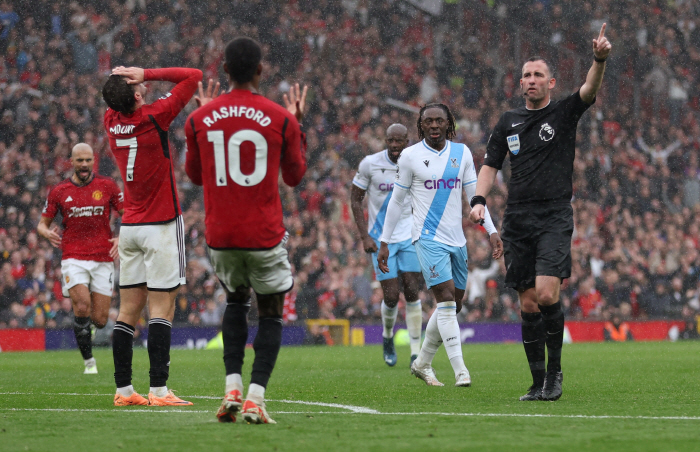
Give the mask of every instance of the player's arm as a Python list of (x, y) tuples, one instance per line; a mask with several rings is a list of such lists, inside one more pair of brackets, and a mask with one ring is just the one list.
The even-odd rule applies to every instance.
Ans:
[(186, 121), (185, 126), (185, 130), (187, 147), (185, 169), (186, 173), (191, 181), (195, 184), (200, 186), (203, 184), (202, 177), (201, 162), (198, 144), (196, 138), (196, 130), (194, 120), (191, 115)]
[[(492, 256), (495, 259), (500, 258), (503, 253), (503, 244), (501, 239), (489, 213), (488, 209), (485, 205), (483, 206), (484, 212), (483, 226), (486, 230), (493, 249)], [(468, 199), (473, 199), (477, 190), (477, 184), (469, 184), (464, 186), (464, 191)], [(489, 167), (482, 167), (481, 173), (486, 168), (491, 168)], [(493, 184), (493, 178), (490, 183)]]
[(396, 226), (402, 216), (404, 201), (409, 189), (399, 186), (395, 183), (391, 198), (387, 207), (385, 221), (380, 241), (380, 249), (378, 255), (378, 266), (383, 273), (389, 272), (388, 263), (389, 251), (388, 244)]
[(364, 215), (363, 202), (366, 192), (366, 191), (354, 184), (351, 189), (351, 209), (354, 217), (355, 223), (360, 233), (362, 239), (364, 252), (372, 253), (377, 251), (377, 245), (367, 232), (368, 228), (367, 222)]
[(293, 187), (297, 186), (301, 181), (307, 169), (306, 153), (307, 149), (306, 137), (305, 133), (301, 131), (301, 125), (294, 119), (287, 119), (289, 122), (285, 132), (285, 145), (283, 152), (281, 166), (281, 171), (283, 180), (288, 186)]
[(364, 250), (369, 253), (378, 251), (375, 241), (368, 235), (368, 226), (364, 216), (363, 201), (367, 189), (371, 183), (370, 166), (369, 162), (366, 158), (361, 161), (357, 172), (352, 181), (351, 196), (351, 209), (361, 236)]
[(605, 61), (608, 57), (611, 50), (611, 44), (604, 35), (606, 26), (605, 22), (601, 28), (598, 38), (593, 40), (593, 45), (594, 61), (588, 72), (585, 82), (579, 90), (579, 94), (582, 100), (588, 104), (592, 104), (595, 99), (597, 93), (601, 87), (606, 64)]
[(307, 149), (306, 135), (301, 129), (301, 123), (304, 117), (305, 111), (305, 104), (308, 88), (306, 85), (301, 91), (298, 83), (291, 87), (289, 93), (284, 95), (283, 99), (287, 110), (294, 116), (294, 120), (287, 119), (289, 122), (285, 130), (284, 143), (281, 168), (282, 172), (282, 178), (287, 185), (294, 187), (300, 183), (307, 169), (306, 155)]
[[(124, 198), (123, 193), (117, 184), (113, 180), (112, 182), (113, 186), (112, 195), (110, 198), (110, 203), (113, 209), (118, 212), (121, 217), (124, 213), (123, 202)], [(108, 240), (112, 245), (110, 249), (109, 254), (112, 259), (116, 259), (119, 255), (118, 252), (119, 238), (119, 234)]]
[(467, 198), (472, 209), (469, 217), (473, 223), (481, 223), (485, 218), (486, 197), (492, 188), (498, 171), (502, 168), (503, 162), (509, 151), (507, 143), (505, 128), (507, 124), (506, 114), (503, 114), (494, 129), (488, 141), (484, 163), (479, 172), (477, 180), (475, 195)]
[(56, 226), (52, 229), (49, 228), (53, 220), (53, 217), (42, 216), (37, 227), (37, 231), (39, 235), (49, 240), (52, 245), (57, 248), (60, 248), (61, 244), (61, 237), (58, 233), (58, 227)]
[(408, 151), (404, 151), (399, 158), (397, 165), (397, 172), (391, 197), (388, 205), (381, 237), (380, 238), (380, 247), (377, 258), (379, 269), (386, 274), (389, 270), (387, 261), (389, 256), (388, 244), (393, 234), (394, 230), (402, 215), (404, 200), (412, 185), (413, 174), (410, 162), (410, 155)]

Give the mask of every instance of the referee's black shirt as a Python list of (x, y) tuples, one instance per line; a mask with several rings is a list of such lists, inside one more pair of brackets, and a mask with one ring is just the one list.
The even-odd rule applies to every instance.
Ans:
[(590, 106), (582, 100), (578, 91), (559, 101), (552, 101), (545, 107), (535, 110), (529, 110), (524, 106), (504, 113), (494, 129), (488, 143), (484, 164), (500, 170), (506, 155), (510, 154), (511, 164), (511, 178), (508, 185), (508, 205), (537, 204), (562, 201), (570, 202), (573, 193), (572, 184), (576, 132), (579, 119)]

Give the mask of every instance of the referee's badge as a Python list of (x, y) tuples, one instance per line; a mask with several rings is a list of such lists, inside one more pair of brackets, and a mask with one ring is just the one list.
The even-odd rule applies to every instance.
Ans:
[(520, 143), (519, 136), (520, 135), (516, 134), (507, 137), (507, 141), (509, 149), (512, 153), (513, 155), (517, 155), (519, 153), (520, 149)]

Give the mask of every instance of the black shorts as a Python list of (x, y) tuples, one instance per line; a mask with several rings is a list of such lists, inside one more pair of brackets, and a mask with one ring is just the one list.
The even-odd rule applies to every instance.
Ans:
[(565, 279), (571, 275), (571, 239), (573, 232), (573, 210), (571, 203), (553, 203), (548, 205), (507, 207), (502, 224), (502, 238), (504, 246), (504, 258), (507, 271), (505, 281), (506, 286), (521, 291), (534, 287), (536, 276), (553, 276)]

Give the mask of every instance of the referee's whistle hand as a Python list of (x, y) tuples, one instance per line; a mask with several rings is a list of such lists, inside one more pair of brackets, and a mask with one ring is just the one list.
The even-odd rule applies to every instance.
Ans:
[(485, 211), (484, 206), (480, 204), (476, 204), (472, 209), (469, 215), (470, 220), (474, 223), (480, 223), (485, 219), (484, 215)]
[(383, 273), (388, 273), (389, 271), (388, 263), (389, 251), (387, 243), (382, 242), (379, 249), (377, 258), (379, 270)]

